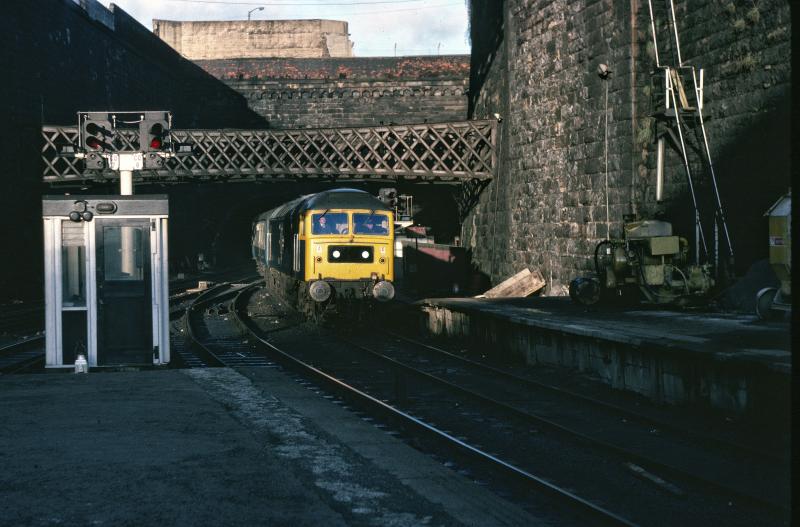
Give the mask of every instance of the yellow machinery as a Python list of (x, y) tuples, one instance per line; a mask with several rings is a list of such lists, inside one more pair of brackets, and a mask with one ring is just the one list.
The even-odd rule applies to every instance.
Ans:
[(710, 277), (710, 264), (698, 265), (688, 264), (688, 244), (687, 239), (673, 235), (671, 223), (657, 220), (627, 221), (624, 225), (624, 240), (603, 240), (596, 246), (594, 258), (598, 282), (588, 278), (579, 278), (570, 283), (570, 295), (575, 301), (587, 305), (597, 302), (604, 290), (606, 296), (622, 296), (628, 290), (638, 290), (647, 303), (658, 304), (691, 305), (704, 302), (715, 281)]
[(762, 319), (771, 319), (776, 318), (784, 312), (791, 312), (791, 191), (783, 196), (771, 207), (766, 211), (765, 216), (769, 216), (769, 262), (780, 282), (780, 288), (767, 287), (759, 291), (756, 298), (756, 313)]

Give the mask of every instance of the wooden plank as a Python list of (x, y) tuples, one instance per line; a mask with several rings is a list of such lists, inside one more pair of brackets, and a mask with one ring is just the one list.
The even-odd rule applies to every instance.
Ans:
[(674, 85), (677, 87), (680, 101), (682, 108), (689, 111), (693, 111), (694, 107), (689, 106), (688, 100), (678, 71), (675, 69), (671, 69), (669, 70), (672, 75)]
[(478, 297), (492, 298), (505, 297), (525, 297), (530, 295), (542, 288), (545, 284), (545, 280), (538, 270), (531, 272), (527, 267), (523, 270), (494, 287)]

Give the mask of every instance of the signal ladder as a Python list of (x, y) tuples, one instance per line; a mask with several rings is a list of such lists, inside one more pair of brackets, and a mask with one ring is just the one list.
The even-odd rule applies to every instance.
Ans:
[[(733, 250), (719, 192), (703, 117), (703, 70), (684, 62), (681, 53), (674, 0), (664, 0), (658, 2), (648, 0), (650, 23), (656, 62), (656, 74), (663, 75), (664, 95), (664, 107), (653, 115), (663, 124), (662, 132), (658, 134), (656, 200), (661, 201), (663, 197), (664, 176), (665, 137), (669, 137), (681, 156), (694, 209), (695, 239), (695, 263), (700, 264), (702, 251), (704, 263), (713, 263), (715, 274), (720, 278), (720, 234), (723, 238), (729, 261), (725, 262), (728, 274), (733, 272)], [(701, 211), (702, 206), (710, 206), (713, 210), (713, 254), (710, 253), (703, 225)], [(690, 77), (692, 89), (687, 97), (683, 79)], [(697, 177), (696, 173), (706, 170), (707, 180)], [(690, 159), (691, 151), (701, 159), (696, 163), (697, 157)]]

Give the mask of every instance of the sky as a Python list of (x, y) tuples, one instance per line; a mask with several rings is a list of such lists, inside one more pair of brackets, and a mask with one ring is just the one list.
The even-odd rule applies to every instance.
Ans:
[(103, 5), (116, 4), (152, 31), (152, 19), (184, 21), (213, 20), (246, 20), (251, 9), (265, 8), (251, 12), (251, 19), (330, 19), (348, 21), (355, 56), (390, 56), (397, 55), (470, 54), (466, 0), (266, 0), (261, 2), (253, 0), (102, 0)]

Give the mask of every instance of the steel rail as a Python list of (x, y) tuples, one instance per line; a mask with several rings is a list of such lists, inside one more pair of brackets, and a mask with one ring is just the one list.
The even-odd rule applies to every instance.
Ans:
[(630, 521), (538, 476), (501, 459), (398, 409), (295, 357), (261, 337), (258, 330), (247, 317), (242, 314), (240, 298), (246, 291), (242, 291), (235, 301), (232, 313), (240, 326), (246, 330), (253, 339), (272, 352), (278, 360), (284, 364), (311, 376), (350, 398), (354, 398), (361, 404), (397, 420), (413, 429), (423, 432), (468, 455), (524, 482), (534, 488), (578, 508), (582, 512), (606, 524), (632, 526), (637, 525)]
[(744, 501), (772, 512), (788, 513), (789, 509), (783, 504), (761, 498), (685, 470), (654, 459), (648, 456), (627, 450), (614, 444), (593, 437), (536, 414), (529, 412), (456, 384), (387, 356), (381, 353), (351, 341), (339, 338), (344, 342), (363, 351), (382, 361), (454, 391), (461, 393), (481, 402), (498, 408), (523, 420), (546, 427), (596, 448), (600, 448), (616, 456), (622, 460), (632, 461), (654, 471), (659, 470), (668, 474), (705, 486), (725, 495), (732, 495)]
[(216, 300), (229, 296), (233, 296), (237, 290), (232, 290), (230, 282), (225, 282), (214, 286), (200, 293), (186, 309), (183, 318), (183, 325), (186, 330), (190, 346), (194, 348), (200, 354), (202, 359), (208, 362), (208, 367), (225, 367), (226, 365), (210, 348), (199, 339), (195, 331), (192, 322), (192, 313), (196, 311), (200, 308)]
[(774, 462), (782, 463), (788, 461), (787, 457), (774, 453), (761, 450), (739, 443), (702, 433), (695, 430), (685, 429), (673, 424), (636, 411), (590, 397), (559, 387), (517, 375), (499, 368), (457, 355), (449, 351), (402, 335), (390, 330), (383, 331), (396, 338), (463, 363), (501, 377), (533, 387), (542, 389), (602, 408), (642, 422), (647, 424), (651, 424), (666, 430), (670, 430), (678, 434), (682, 434), (695, 441), (703, 442), (708, 446), (721, 447), (733, 450), (737, 450), (752, 456), (765, 458)]
[(0, 346), (0, 355), (3, 354), (10, 353), (12, 349), (30, 344), (32, 342), (44, 340), (45, 336), (43, 335), (36, 335), (34, 336), (29, 336), (17, 341)]
[[(45, 354), (43, 350), (30, 356), (20, 357), (19, 361), (13, 361), (6, 365), (0, 367), (0, 374), (12, 374), (27, 370), (31, 368), (36, 364), (44, 362)], [(18, 352), (22, 354), (24, 349), (28, 348), (34, 343), (38, 342), (41, 343), (44, 339), (44, 335), (35, 335), (4, 345), (0, 347), (0, 355), (10, 359)]]
[[(209, 362), (208, 367), (227, 367), (232, 365), (222, 358), (197, 336), (192, 323), (192, 313), (197, 311), (200, 308), (221, 300), (231, 298), (236, 299), (240, 295), (242, 291), (254, 287), (258, 283), (247, 283), (243, 284), (232, 282), (225, 282), (214, 286), (200, 293), (186, 309), (182, 322), (186, 330), (190, 346), (200, 352), (201, 358)], [(248, 277), (243, 281), (252, 280), (252, 277)], [(259, 276), (256, 280), (260, 280)]]

